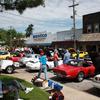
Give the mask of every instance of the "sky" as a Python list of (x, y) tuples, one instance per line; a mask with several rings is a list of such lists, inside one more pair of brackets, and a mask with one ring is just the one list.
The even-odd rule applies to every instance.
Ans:
[[(14, 28), (19, 32), (24, 32), (25, 34), (25, 31), (29, 24), (33, 24), (34, 26), (34, 31), (32, 32), (40, 32), (45, 31), (54, 33), (59, 31), (63, 31), (72, 29), (73, 25), (73, 21), (71, 17), (73, 13), (72, 7), (68, 7), (71, 5), (72, 5), (72, 0), (45, 0), (45, 7), (39, 6), (35, 8), (30, 8), (32, 9), (27, 8), (21, 15), (17, 12), (19, 11), (12, 10), (14, 11), (6, 11), (0, 12), (0, 28), (8, 29), (12, 27), (13, 28)], [(82, 28), (82, 16), (86, 14), (97, 12), (99, 12), (100, 10), (100, 0), (76, 0), (76, 3), (80, 4), (75, 8), (76, 10), (76, 17), (75, 15), (76, 23), (76, 28)]]

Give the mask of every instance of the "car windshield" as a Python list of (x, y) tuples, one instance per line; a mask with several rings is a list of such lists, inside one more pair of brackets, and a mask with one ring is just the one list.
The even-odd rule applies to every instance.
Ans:
[(27, 54), (26, 57), (29, 58), (33, 57), (33, 55), (31, 54)]
[(38, 58), (38, 55), (33, 55), (29, 54), (25, 56), (28, 58)]
[(9, 54), (6, 52), (1, 51), (0, 54), (0, 55)]
[(81, 50), (80, 53), (83, 53)]
[(28, 58), (29, 58), (33, 57), (30, 55), (25, 56)]
[(70, 61), (66, 64), (73, 66), (82, 66), (82, 61), (72, 60)]

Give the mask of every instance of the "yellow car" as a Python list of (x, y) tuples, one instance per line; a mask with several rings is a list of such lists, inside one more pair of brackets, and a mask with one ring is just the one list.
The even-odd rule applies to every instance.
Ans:
[[(79, 52), (79, 57), (82, 58), (84, 58), (87, 54), (88, 56), (88, 52), (80, 51)], [(72, 53), (72, 57), (75, 58), (76, 58), (77, 54), (76, 52), (74, 53)]]
[(0, 60), (4, 59), (8, 59), (10, 57), (10, 53), (7, 51), (0, 51)]

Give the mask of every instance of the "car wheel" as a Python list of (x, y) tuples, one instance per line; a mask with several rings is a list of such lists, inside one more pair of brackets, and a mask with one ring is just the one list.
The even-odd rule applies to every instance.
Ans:
[(14, 69), (12, 66), (8, 66), (6, 69), (6, 72), (9, 74), (13, 73)]
[(88, 72), (88, 77), (90, 78), (92, 75), (92, 73), (90, 69)]
[(80, 82), (84, 80), (84, 73), (83, 72), (79, 72), (79, 74), (77, 76), (77, 81)]
[(10, 59), (8, 58), (10, 57), (6, 57), (6, 60)]

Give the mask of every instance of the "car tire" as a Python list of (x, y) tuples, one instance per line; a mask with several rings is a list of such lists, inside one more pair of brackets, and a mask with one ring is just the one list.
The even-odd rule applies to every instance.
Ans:
[(13, 66), (8, 66), (6, 69), (6, 73), (11, 74), (15, 71), (14, 70)]
[(77, 76), (77, 81), (80, 82), (84, 80), (84, 73), (83, 72), (79, 72)]
[(6, 57), (6, 60), (10, 59), (8, 58), (10, 57)]

